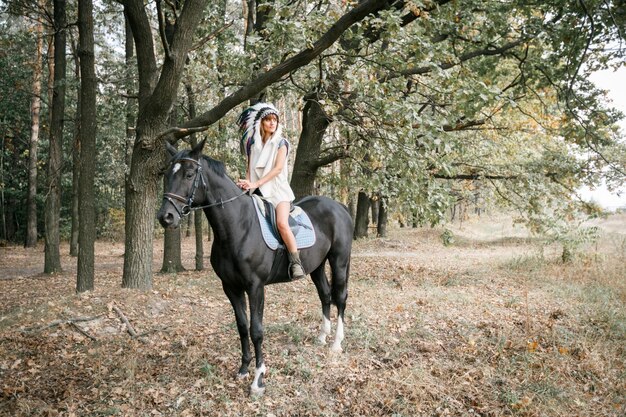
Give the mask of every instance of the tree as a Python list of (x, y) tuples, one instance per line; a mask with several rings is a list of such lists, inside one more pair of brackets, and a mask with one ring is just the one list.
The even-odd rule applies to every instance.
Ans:
[(96, 106), (96, 91), (97, 83), (95, 71), (93, 9), (92, 0), (79, 0), (78, 5), (79, 48), (80, 70), (81, 77), (80, 88), (80, 145), (79, 204), (80, 217), (79, 228), (79, 246), (77, 280), (76, 292), (83, 292), (94, 289), (94, 244), (96, 236), (95, 201), (94, 178), (95, 174), (96, 136), (97, 119)]
[(60, 224), (61, 193), (62, 151), (64, 117), (65, 113), (66, 69), (66, 13), (64, 0), (54, 0), (54, 14), (53, 18), (54, 36), (54, 85), (52, 98), (50, 135), (48, 161), (48, 186), (46, 198), (45, 221), (45, 243), (44, 272), (49, 274), (61, 271), (59, 223)]
[[(42, 64), (43, 48), (43, 21), (37, 20), (35, 24), (36, 41), (37, 45), (33, 66), (33, 73), (31, 111), (31, 127), (30, 146), (28, 156), (29, 161), (28, 180), (27, 214), (27, 221), (25, 243), (25, 247), (34, 247), (37, 242), (37, 185), (38, 163), (38, 149), (40, 125), (41, 97)], [(39, 7), (43, 8), (43, 4), (40, 0)]]

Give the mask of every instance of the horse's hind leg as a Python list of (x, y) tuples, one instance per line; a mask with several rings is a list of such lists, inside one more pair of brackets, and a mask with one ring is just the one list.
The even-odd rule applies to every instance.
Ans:
[(244, 292), (241, 290), (231, 288), (223, 285), (223, 289), (230, 301), (236, 317), (236, 321), (241, 343), (242, 355), (240, 368), (237, 375), (237, 378), (245, 378), (248, 374), (248, 366), (252, 359), (250, 351), (250, 347), (248, 327), (248, 321), (246, 311), (246, 301)]
[(349, 252), (347, 256), (333, 256), (329, 257), (329, 261), (333, 275), (331, 293), (333, 303), (336, 305), (338, 313), (337, 321), (337, 325), (335, 337), (331, 350), (337, 352), (342, 352), (342, 347), (341, 345), (344, 338), (344, 317), (348, 292), (348, 285), (349, 265), (350, 259)]
[(322, 265), (312, 272), (311, 273), (311, 277), (316, 287), (322, 307), (322, 323), (320, 332), (318, 339), (322, 344), (326, 344), (326, 339), (331, 331), (330, 311), (331, 299), (331, 290), (325, 271), (325, 266), (326, 262), (323, 262)]

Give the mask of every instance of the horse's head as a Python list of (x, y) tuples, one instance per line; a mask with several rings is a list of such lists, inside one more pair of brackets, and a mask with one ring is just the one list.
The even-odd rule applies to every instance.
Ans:
[(178, 227), (181, 220), (184, 216), (188, 215), (194, 203), (201, 203), (201, 199), (204, 198), (205, 188), (205, 181), (202, 174), (202, 150), (205, 144), (204, 140), (190, 150), (179, 152), (170, 144), (166, 141), (166, 146), (170, 156), (169, 165), (165, 175), (166, 183), (161, 207), (158, 212), (157, 217), (161, 225), (166, 228), (173, 228)]

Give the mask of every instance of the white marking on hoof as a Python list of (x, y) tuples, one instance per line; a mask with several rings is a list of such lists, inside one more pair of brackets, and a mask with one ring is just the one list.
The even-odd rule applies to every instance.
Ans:
[(332, 351), (335, 352), (339, 353), (343, 351), (341, 344), (344, 338), (344, 328), (343, 321), (341, 317), (338, 318), (336, 333), (334, 342), (331, 348)]
[(322, 345), (326, 345), (326, 339), (329, 334), (330, 336), (331, 328), (331, 321), (324, 316), (323, 315), (321, 329), (318, 339)]
[(239, 380), (247, 379), (247, 378), (249, 375), (249, 373), (247, 372), (243, 374), (241, 373), (237, 373), (236, 377), (238, 381)]
[(250, 388), (250, 393), (252, 396), (259, 397), (263, 395), (265, 390), (265, 384), (264, 379), (266, 372), (266, 368), (263, 363), (260, 367), (256, 368), (254, 380)]

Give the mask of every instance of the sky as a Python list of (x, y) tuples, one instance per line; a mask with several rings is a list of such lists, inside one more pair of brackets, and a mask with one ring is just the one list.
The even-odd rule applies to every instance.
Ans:
[[(600, 88), (608, 91), (608, 98), (611, 102), (611, 105), (626, 114), (626, 67), (624, 65), (617, 71), (608, 70), (595, 72), (591, 79), (594, 84)], [(611, 193), (604, 186), (594, 190), (584, 189), (581, 190), (581, 196), (587, 200), (592, 200), (599, 204), (606, 209), (615, 209), (619, 207), (626, 207), (626, 183), (619, 191)], [(626, 118), (621, 120), (620, 125), (622, 130), (626, 135)]]

